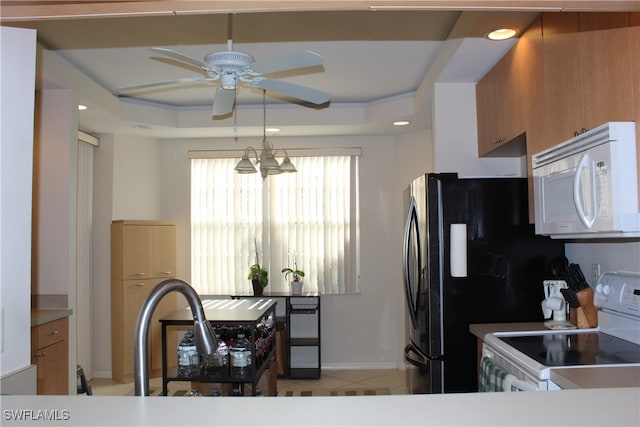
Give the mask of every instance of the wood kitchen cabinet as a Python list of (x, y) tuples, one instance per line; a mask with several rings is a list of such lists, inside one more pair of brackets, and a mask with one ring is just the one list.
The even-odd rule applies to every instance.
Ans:
[(514, 123), (510, 120), (507, 122), (507, 117), (508, 109), (504, 107), (509, 101), (507, 96), (508, 92), (506, 83), (509, 69), (510, 57), (505, 56), (478, 84), (476, 88), (476, 94), (478, 129), (478, 155), (482, 157), (493, 151), (501, 145), (516, 136), (511, 130), (502, 127), (507, 123)]
[[(629, 14), (616, 14), (547, 13), (543, 15), (544, 54), (545, 122), (546, 135), (544, 146), (535, 148), (544, 149), (565, 141), (578, 133), (592, 128), (609, 121), (634, 121), (634, 109), (632, 55), (631, 42), (633, 29), (629, 26)], [(615, 27), (623, 24), (622, 28)]]
[[(521, 152), (508, 149), (510, 139), (525, 133), (528, 172), (531, 178), (531, 155), (565, 141), (584, 129), (589, 129), (609, 121), (634, 121), (640, 124), (640, 55), (636, 54), (640, 49), (640, 13), (545, 13), (531, 25), (511, 51), (477, 84), (478, 132), (478, 156), (521, 156)], [(533, 223), (533, 202), (532, 179), (529, 180), (530, 219)], [(638, 166), (640, 171), (640, 126), (636, 126)]]
[[(630, 14), (631, 16), (630, 39), (631, 52), (635, 52), (637, 54), (632, 55), (632, 63), (631, 67), (633, 79), (633, 90), (632, 95), (634, 102), (634, 118), (636, 125), (636, 151), (638, 170), (640, 171), (640, 54), (637, 53), (640, 51), (640, 12), (638, 13)], [(638, 175), (638, 188), (640, 193), (640, 173)], [(639, 209), (640, 207), (640, 197), (639, 199)]]
[[(121, 382), (132, 381), (134, 372), (134, 334), (138, 313), (143, 302), (151, 290), (162, 281), (176, 276), (176, 236), (175, 225), (159, 221), (114, 221), (112, 225), (112, 262), (111, 299), (112, 331), (112, 377)], [(167, 295), (161, 300), (152, 317), (149, 334), (151, 375), (160, 375), (162, 365), (161, 354), (162, 348), (160, 318), (176, 309), (176, 293)], [(170, 344), (177, 346), (176, 337), (170, 337)], [(175, 366), (175, 355), (168, 362)]]
[(37, 395), (67, 395), (69, 391), (68, 378), (68, 366), (69, 360), (68, 356), (69, 352), (68, 347), (68, 318), (65, 317), (60, 319), (38, 325), (31, 328), (31, 349), (32, 353), (31, 358), (32, 362), (37, 368)]
[(541, 19), (537, 19), (521, 37), (517, 43), (478, 84), (476, 89), (478, 130), (478, 153), (480, 157), (504, 152), (508, 156), (524, 154), (524, 149), (513, 155), (512, 151), (498, 150), (523, 133), (536, 130), (534, 124), (540, 122), (543, 87), (542, 70), (542, 40)]

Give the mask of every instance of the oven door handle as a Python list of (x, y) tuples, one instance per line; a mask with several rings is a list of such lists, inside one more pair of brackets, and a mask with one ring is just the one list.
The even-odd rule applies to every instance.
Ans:
[(513, 374), (509, 374), (510, 378), (509, 378), (504, 382), (510, 386), (511, 391), (538, 391), (537, 387), (524, 381), (517, 379)]

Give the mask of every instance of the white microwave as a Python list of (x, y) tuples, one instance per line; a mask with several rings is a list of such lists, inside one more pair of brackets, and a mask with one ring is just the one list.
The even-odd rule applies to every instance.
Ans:
[(581, 134), (558, 145), (533, 155), (532, 161), (534, 196), (535, 230), (537, 234), (569, 239), (586, 238), (640, 237), (640, 214), (638, 208), (638, 179), (634, 122), (609, 122)]

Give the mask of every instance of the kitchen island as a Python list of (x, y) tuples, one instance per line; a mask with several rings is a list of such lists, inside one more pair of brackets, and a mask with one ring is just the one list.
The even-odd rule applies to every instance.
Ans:
[(30, 425), (65, 426), (125, 426), (142, 425), (165, 426), (193, 426), (197, 425), (220, 426), (242, 425), (249, 426), (351, 426), (466, 425), (518, 426), (533, 425), (557, 426), (578, 425), (605, 426), (640, 426), (640, 388), (617, 388), (610, 389), (570, 390), (549, 392), (495, 393), (329, 397), (262, 397), (249, 399), (234, 397), (193, 397), (57, 396), (2, 396), (2, 426)]

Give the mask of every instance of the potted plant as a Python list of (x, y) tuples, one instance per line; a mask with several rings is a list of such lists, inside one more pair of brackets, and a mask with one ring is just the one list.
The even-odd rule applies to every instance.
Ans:
[(257, 246), (257, 241), (254, 237), (255, 263), (251, 267), (248, 275), (248, 279), (252, 281), (253, 290), (255, 296), (260, 296), (263, 294), (263, 290), (268, 284), (268, 271), (260, 265), (259, 260), (259, 254)]
[(285, 275), (285, 281), (291, 273), (293, 276), (293, 280), (291, 281), (292, 291), (292, 295), (300, 295), (302, 292), (303, 281), (302, 279), (305, 275), (304, 270), (298, 269), (297, 265), (292, 268), (287, 267), (282, 269), (282, 271)]
[(254, 295), (259, 296), (263, 294), (263, 290), (268, 284), (268, 272), (265, 268), (261, 267), (259, 263), (255, 263), (250, 267), (250, 271), (248, 277), (252, 282), (253, 289), (254, 291)]

